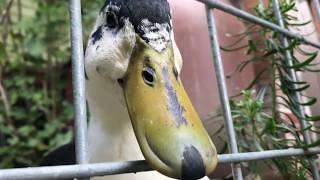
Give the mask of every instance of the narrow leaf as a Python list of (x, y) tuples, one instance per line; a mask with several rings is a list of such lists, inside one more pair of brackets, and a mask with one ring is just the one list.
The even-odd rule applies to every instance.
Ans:
[(308, 58), (308, 59), (303, 62), (297, 64), (291, 65), (293, 66), (283, 65), (283, 66), (288, 68), (295, 69), (299, 69), (304, 67), (311, 63), (312, 61), (316, 59), (317, 55), (315, 52), (313, 55)]

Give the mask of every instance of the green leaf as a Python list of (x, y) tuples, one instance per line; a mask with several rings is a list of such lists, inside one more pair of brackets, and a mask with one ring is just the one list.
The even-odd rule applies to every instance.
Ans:
[(246, 66), (251, 64), (252, 63), (256, 61), (258, 61), (258, 59), (256, 58), (251, 58), (253, 59), (245, 60), (245, 61), (240, 63), (240, 64), (237, 65), (236, 70), (237, 71), (242, 72), (243, 70), (243, 68), (244, 70)]
[(304, 102), (298, 102), (299, 104), (305, 106), (309, 106), (313, 105), (317, 102), (317, 98), (313, 97), (308, 97), (308, 101)]
[(264, 5), (260, 3), (255, 7), (255, 11), (260, 15), (258, 16), (266, 17)]
[(257, 51), (257, 48), (254, 42), (252, 41), (254, 40), (249, 40), (248, 43), (250, 49), (255, 52)]
[(320, 121), (320, 115), (310, 116), (306, 115), (306, 118), (303, 120), (310, 121)]
[(31, 133), (32, 132), (35, 130), (33, 126), (24, 126), (18, 129), (18, 133), (25, 137), (28, 137)]
[(281, 13), (284, 14), (291, 10), (293, 10), (295, 6), (295, 3), (292, 4), (288, 6), (280, 6), (285, 8), (281, 9)]
[(28, 44), (28, 53), (32, 56), (38, 58), (40, 58), (45, 50), (45, 46), (43, 42), (39, 40), (34, 40), (36, 41), (33, 41), (29, 43)]
[(251, 89), (253, 86), (257, 84), (257, 81), (258, 83), (261, 79), (261, 78), (267, 70), (268, 69), (265, 69), (261, 71), (255, 76), (255, 80), (254, 78), (249, 85), (244, 89), (248, 90)]
[(228, 52), (233, 51), (237, 51), (245, 48), (249, 46), (247, 45), (243, 45), (243, 46), (228, 48), (224, 47), (220, 47), (221, 50)]
[(283, 66), (287, 68), (296, 69), (300, 69), (308, 65), (314, 60), (316, 59), (317, 55), (317, 53), (312, 53), (314, 54), (309, 57), (309, 58), (304, 61), (300, 63), (293, 64), (292, 66), (284, 65)]
[(308, 148), (315, 147), (320, 145), (320, 139), (319, 139), (314, 142), (310, 144), (302, 144), (298, 146), (301, 148)]
[(9, 138), (8, 143), (12, 146), (14, 146), (18, 144), (19, 142), (19, 141), (18, 137), (14, 136), (14, 137)]
[(30, 139), (28, 142), (28, 146), (31, 147), (37, 147), (40, 142), (38, 141), (40, 140), (34, 139)]
[(299, 23), (287, 23), (287, 25), (292, 26), (304, 26), (311, 23), (313, 21), (310, 20), (305, 22)]
[(307, 84), (301, 87), (293, 88), (290, 86), (288, 86), (286, 87), (292, 91), (299, 92), (303, 91), (307, 89), (312, 85), (309, 84)]

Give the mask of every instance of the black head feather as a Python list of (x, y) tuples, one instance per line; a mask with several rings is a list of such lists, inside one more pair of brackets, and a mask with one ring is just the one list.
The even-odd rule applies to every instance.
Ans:
[[(153, 24), (159, 23), (157, 24), (167, 24), (167, 31), (170, 32), (171, 30), (171, 23), (170, 25), (171, 17), (169, 3), (165, 0), (106, 0), (105, 4), (101, 10), (101, 13), (109, 13), (111, 12), (115, 14), (119, 23), (119, 28), (123, 27), (123, 19), (129, 19), (135, 30), (138, 35), (148, 43), (148, 39), (144, 35), (144, 31), (142, 25), (142, 20), (147, 20)], [(156, 32), (160, 29), (154, 28), (152, 30)]]

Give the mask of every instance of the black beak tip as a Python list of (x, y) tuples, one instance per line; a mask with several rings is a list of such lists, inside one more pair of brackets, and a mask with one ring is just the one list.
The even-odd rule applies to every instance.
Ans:
[(185, 147), (183, 155), (182, 166), (181, 179), (184, 180), (196, 180), (201, 178), (205, 176), (205, 166), (202, 158), (198, 150), (193, 146), (188, 146), (186, 147)]
[(117, 80), (117, 81), (120, 86), (124, 86), (123, 85), (124, 80), (121, 78)]

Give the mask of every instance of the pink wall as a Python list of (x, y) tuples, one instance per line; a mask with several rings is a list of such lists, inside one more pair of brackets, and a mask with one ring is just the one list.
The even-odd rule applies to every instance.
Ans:
[[(175, 36), (177, 44), (181, 52), (184, 62), (182, 73), (182, 80), (192, 101), (199, 113), (202, 117), (213, 111), (216, 111), (216, 108), (220, 106), (219, 98), (215, 76), (213, 68), (213, 64), (206, 17), (205, 9), (202, 4), (193, 0), (169, 0), (173, 11), (173, 20)], [(232, 38), (228, 38), (224, 35), (227, 33), (240, 33), (244, 28), (243, 24), (236, 18), (220, 11), (216, 11), (215, 14), (217, 26), (219, 34), (219, 38), (221, 45), (228, 45), (233, 42)], [(235, 95), (244, 87), (248, 84), (253, 75), (251, 67), (249, 69), (240, 75), (234, 76), (227, 81), (228, 89), (230, 95)], [(236, 65), (246, 58), (243, 52), (227, 53), (222, 51), (223, 62), (226, 74), (230, 74), (235, 69)]]

